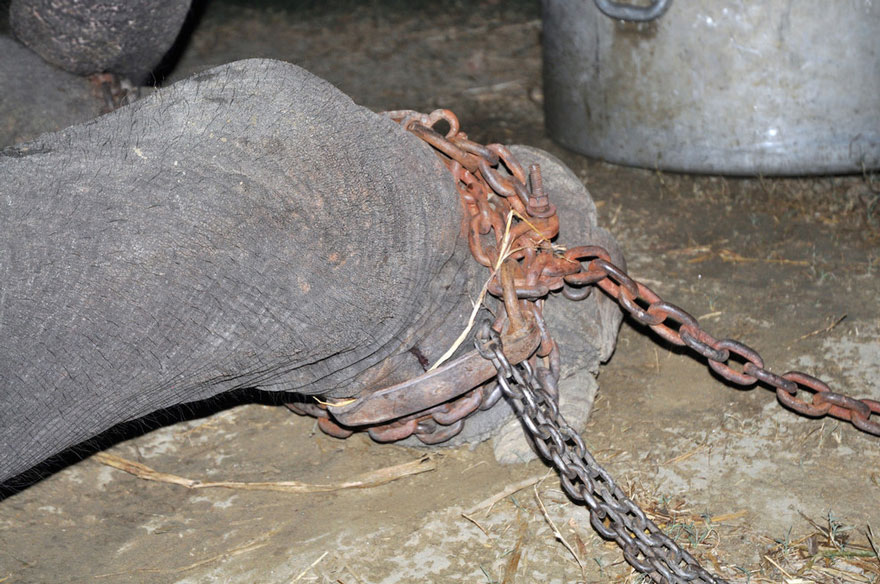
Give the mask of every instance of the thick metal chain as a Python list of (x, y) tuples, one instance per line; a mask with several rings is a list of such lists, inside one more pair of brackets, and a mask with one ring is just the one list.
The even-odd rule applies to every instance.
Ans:
[[(724, 379), (742, 386), (751, 386), (760, 381), (775, 389), (778, 400), (787, 407), (805, 416), (820, 417), (827, 415), (850, 422), (858, 429), (880, 437), (880, 416), (870, 420), (872, 414), (880, 414), (880, 402), (869, 398), (857, 399), (832, 391), (826, 383), (803, 372), (791, 371), (779, 376), (764, 368), (764, 360), (757, 351), (738, 341), (731, 339), (718, 340), (700, 327), (696, 318), (684, 310), (664, 300), (648, 287), (634, 280), (618, 267), (601, 257), (592, 249), (585, 247), (566, 250), (567, 257), (583, 259), (592, 258), (584, 270), (565, 279), (567, 283), (594, 282), (620, 304), (634, 320), (649, 327), (662, 338), (675, 345), (686, 346), (696, 353), (706, 358), (711, 369)], [(810, 403), (796, 396), (801, 389), (813, 392)], [(730, 366), (734, 357), (745, 362), (740, 371)], [(678, 324), (677, 331), (666, 323)]]
[[(493, 324), (481, 327), (475, 339), (476, 351), (495, 366), (498, 386), (490, 390), (480, 381), (466, 386), (457, 398), (405, 410), (407, 415), (384, 415), (359, 428), (348, 425), (352, 412), (308, 403), (291, 404), (291, 409), (317, 417), (323, 431), (342, 438), (357, 429), (366, 429), (378, 441), (395, 441), (414, 435), (429, 444), (446, 440), (460, 431), (464, 418), (476, 410), (491, 407), (503, 394), (520, 417), (540, 454), (555, 467), (569, 496), (589, 507), (592, 525), (603, 537), (616, 541), (629, 564), (657, 582), (722, 583), (651, 521), (588, 452), (582, 439), (558, 412), (556, 389), (559, 367), (559, 351), (542, 319), (543, 298), (554, 290), (573, 300), (585, 299), (597, 285), (634, 319), (674, 345), (685, 346), (706, 358), (711, 369), (726, 380), (746, 387), (760, 382), (774, 388), (781, 404), (811, 418), (829, 415), (851, 422), (858, 429), (880, 437), (880, 402), (870, 399), (857, 399), (831, 391), (828, 384), (797, 370), (779, 376), (764, 368), (763, 358), (753, 349), (733, 339), (718, 340), (704, 330), (690, 313), (666, 301), (611, 262), (608, 251), (595, 245), (563, 248), (552, 243), (560, 228), (556, 211), (542, 187), (540, 169), (533, 165), (527, 173), (507, 148), (496, 143), (485, 146), (470, 141), (460, 129), (457, 117), (446, 109), (426, 114), (410, 111), (385, 112), (390, 117), (431, 146), (451, 171), (465, 211), (463, 219), (474, 259), (494, 272), (487, 291), (504, 301)], [(540, 345), (532, 356), (513, 365), (505, 353), (501, 338), (520, 327), (540, 330)], [(810, 402), (796, 396), (801, 388), (813, 393)], [(442, 122), (449, 127), (444, 135), (433, 129)], [(410, 399), (406, 391), (396, 397)]]
[[(829, 415), (849, 422), (864, 432), (880, 436), (880, 402), (869, 398), (858, 399), (833, 391), (821, 380), (796, 370), (778, 376), (764, 368), (764, 360), (757, 351), (736, 340), (717, 339), (701, 328), (696, 318), (676, 305), (667, 302), (647, 286), (633, 279), (622, 269), (611, 262), (608, 251), (598, 246), (579, 246), (566, 249), (553, 246), (550, 241), (558, 233), (559, 225), (554, 208), (541, 184), (540, 169), (533, 165), (527, 178), (522, 167), (508, 149), (498, 144), (484, 146), (471, 142), (459, 128), (458, 119), (449, 110), (437, 110), (428, 115), (415, 112), (387, 112), (391, 117), (433, 147), (451, 170), (471, 218), (469, 237), (472, 252), (478, 263), (491, 268), (497, 259), (507, 214), (513, 211), (517, 218), (512, 229), (516, 252), (509, 257), (516, 262), (516, 276), (513, 284), (517, 297), (526, 301), (543, 297), (552, 291), (561, 291), (567, 297), (575, 300), (587, 297), (594, 283), (615, 300), (634, 320), (649, 327), (662, 338), (673, 344), (687, 347), (706, 358), (711, 369), (725, 379), (741, 386), (750, 386), (760, 381), (774, 389), (778, 399), (785, 406), (805, 416), (818, 417)], [(503, 295), (500, 278), (496, 276), (490, 281), (489, 292), (498, 297)], [(450, 127), (444, 137), (432, 129), (443, 121)], [(797, 397), (799, 389), (813, 393), (809, 402)], [(731, 366), (733, 359), (745, 362), (739, 372)], [(544, 345), (552, 344), (549, 334), (544, 334)], [(485, 242), (483, 236), (494, 231), (494, 237)], [(525, 302), (526, 310), (536, 303)]]
[(497, 382), (503, 393), (522, 421), (541, 455), (552, 464), (559, 474), (566, 493), (574, 500), (589, 507), (592, 526), (600, 535), (617, 543), (621, 548), (628, 563), (657, 582), (676, 584), (687, 582), (721, 584), (725, 581), (710, 574), (686, 551), (681, 548), (652, 521), (645, 514), (622, 490), (604, 468), (600, 466), (586, 448), (580, 435), (565, 420), (559, 411), (556, 400), (547, 393), (527, 361), (513, 366), (506, 359), (499, 335), (486, 323), (478, 333), (475, 345), (484, 357), (492, 361), (498, 371)]
[[(573, 300), (585, 298), (594, 284), (614, 299), (636, 321), (647, 326), (668, 342), (686, 347), (707, 358), (711, 369), (729, 381), (746, 386), (761, 381), (776, 389), (777, 399), (787, 406), (807, 416), (831, 415), (849, 421), (863, 431), (880, 436), (880, 422), (870, 416), (880, 412), (880, 402), (868, 399), (859, 400), (832, 392), (822, 381), (796, 370), (779, 376), (765, 369), (762, 357), (746, 345), (730, 339), (719, 340), (707, 333), (689, 313), (665, 300), (612, 263), (608, 251), (595, 245), (564, 249), (551, 245), (559, 227), (554, 208), (542, 187), (539, 167), (529, 169), (529, 189), (521, 166), (507, 150), (497, 145), (479, 146), (458, 130), (458, 120), (450, 111), (438, 110), (429, 115), (399, 111), (389, 114), (410, 131), (433, 146), (450, 169), (470, 217), (470, 246), (476, 261), (488, 267), (498, 266), (505, 225), (514, 235), (518, 251), (512, 258), (517, 278), (494, 276), (488, 289), (493, 295), (504, 298), (507, 312), (537, 306), (537, 300), (555, 289)], [(498, 386), (521, 420), (539, 453), (554, 466), (569, 497), (589, 507), (592, 527), (603, 537), (616, 541), (630, 565), (656, 582), (682, 583), (687, 582), (722, 583), (653, 523), (594, 459), (581, 438), (558, 411), (556, 391), (547, 390), (534, 360), (511, 365), (504, 353), (499, 330), (485, 323), (474, 341), (478, 351), (496, 367)], [(799, 388), (814, 392), (811, 404), (796, 397)], [(441, 119), (450, 126), (444, 137), (432, 129)], [(733, 359), (745, 361), (740, 371), (731, 367)], [(544, 331), (545, 344), (555, 346), (548, 332)], [(518, 218), (511, 230), (510, 213)]]
[[(559, 231), (558, 218), (542, 187), (539, 167), (531, 167), (527, 187), (524, 170), (507, 149), (497, 145), (482, 147), (471, 142), (458, 129), (458, 120), (449, 111), (439, 110), (429, 116), (412, 112), (394, 112), (391, 116), (436, 149), (453, 174), (468, 216), (470, 248), (477, 262), (496, 270), (487, 290), (502, 299), (512, 327), (525, 309), (540, 317), (541, 298), (553, 290), (565, 289), (572, 299), (584, 298), (589, 294), (575, 288), (609, 280), (610, 255), (599, 247), (576, 248), (562, 253), (550, 243)], [(540, 454), (558, 470), (566, 493), (590, 509), (591, 525), (604, 537), (615, 541), (621, 548), (628, 563), (657, 582), (681, 583), (690, 582), (722, 584), (651, 521), (595, 460), (579, 435), (558, 412), (555, 377), (536, 359), (511, 365), (503, 350), (500, 329), (485, 322), (475, 339), (476, 348), (497, 370), (497, 386), (515, 410)], [(546, 328), (542, 326), (543, 347), (536, 354), (558, 362), (558, 351)], [(433, 125), (442, 120), (450, 126), (445, 137), (433, 131)], [(516, 250), (504, 259), (505, 239), (513, 244), (505, 247)], [(583, 270), (581, 260), (589, 258), (593, 259)], [(519, 219), (514, 225), (511, 214)]]
[[(505, 259), (513, 274), (505, 305), (517, 312), (529, 313), (530, 322), (539, 324), (541, 341), (536, 357), (549, 359), (551, 376), (544, 376), (552, 391), (559, 364), (559, 351), (549, 331), (543, 326), (542, 299), (554, 290), (573, 300), (585, 299), (596, 285), (614, 299), (636, 321), (647, 326), (671, 344), (685, 346), (707, 358), (709, 366), (724, 379), (744, 387), (762, 383), (775, 390), (778, 400), (785, 406), (808, 417), (832, 416), (850, 422), (861, 431), (880, 436), (880, 402), (872, 399), (857, 399), (831, 390), (827, 383), (796, 370), (778, 376), (765, 368), (759, 352), (733, 339), (718, 340), (703, 329), (694, 316), (669, 302), (613, 264), (607, 251), (599, 246), (579, 246), (566, 249), (552, 244), (559, 231), (559, 219), (543, 185), (537, 164), (526, 171), (507, 148), (498, 144), (481, 145), (472, 141), (460, 130), (458, 118), (448, 110), (437, 110), (428, 115), (408, 110), (384, 113), (432, 147), (451, 172), (465, 212), (463, 219), (473, 257), (489, 269), (496, 269), (505, 232), (510, 239), (511, 254)], [(366, 429), (375, 440), (384, 442), (400, 440), (412, 435), (429, 444), (445, 441), (460, 432), (465, 417), (494, 405), (499, 392), (487, 390), (480, 380), (460, 380), (467, 385), (454, 399), (446, 399), (408, 409), (407, 416), (391, 413), (364, 426), (347, 424), (339, 409), (331, 410), (308, 403), (289, 404), (294, 411), (318, 417), (321, 429), (342, 439), (358, 429)], [(489, 281), (488, 292), (499, 298), (506, 296), (499, 273)], [(813, 393), (807, 400), (797, 397), (800, 389)], [(444, 135), (434, 130), (438, 123), (449, 127)], [(407, 388), (400, 395), (416, 395)], [(508, 215), (514, 219), (507, 230)], [(533, 364), (544, 374), (533, 356)], [(495, 326), (500, 333), (501, 319)]]

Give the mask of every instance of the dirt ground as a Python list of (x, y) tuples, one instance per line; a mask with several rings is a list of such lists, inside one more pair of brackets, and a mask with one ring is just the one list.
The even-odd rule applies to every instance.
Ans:
[[(760, 179), (685, 176), (613, 166), (563, 150), (544, 135), (541, 99), (540, 16), (538, 2), (414, 2), (378, 1), (260, 5), (256, 2), (215, 2), (207, 6), (169, 82), (211, 65), (257, 55), (295, 62), (332, 82), (373, 110), (453, 108), (474, 140), (536, 145), (557, 155), (581, 177), (598, 203), (602, 222), (619, 238), (633, 275), (690, 312), (715, 336), (736, 338), (760, 350), (772, 371), (804, 370), (855, 396), (880, 399), (880, 176)], [(393, 583), (399, 582), (548, 583), (638, 581), (615, 546), (600, 539), (590, 528), (587, 512), (564, 497), (556, 478), (542, 462), (503, 466), (495, 462), (490, 444), (429, 451), (420, 473), (372, 488), (288, 494), (228, 488), (193, 489), (136, 478), (90, 457), (0, 503), (0, 583), (146, 582)], [(584, 435), (590, 449), (658, 523), (714, 571), (733, 582), (880, 582), (880, 558), (870, 539), (880, 545), (880, 440), (832, 419), (806, 419), (783, 409), (766, 388), (738, 389), (715, 378), (701, 360), (662, 345), (636, 325), (624, 323), (615, 355), (601, 371), (599, 396)], [(360, 435), (342, 442), (319, 433), (313, 421), (271, 405), (250, 404), (157, 429), (104, 451), (170, 474), (207, 481), (300, 481), (311, 484), (343, 484), (367, 472), (422, 459), (427, 451), (373, 443)]]

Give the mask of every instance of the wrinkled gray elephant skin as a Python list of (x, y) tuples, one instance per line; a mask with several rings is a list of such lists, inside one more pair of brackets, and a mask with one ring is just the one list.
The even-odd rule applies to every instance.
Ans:
[(366, 387), (399, 382), (423, 371), (410, 349), (415, 344), (430, 361), (439, 357), (459, 334), (480, 284), (461, 229), (461, 209), (449, 174), (430, 149), (391, 121), (358, 106), (338, 90), (294, 65), (253, 59), (210, 70), (93, 121), (2, 152), (0, 162), (0, 482), (120, 422), (136, 419), (155, 410), (245, 387), (336, 396), (355, 395)]
[(116, 73), (127, 77), (138, 84), (148, 81), (147, 76), (158, 64), (177, 38), (189, 10), (192, 0), (12, 0), (10, 7), (10, 22), (15, 36), (47, 61), (67, 71), (81, 75), (105, 72)]
[[(0, 160), (0, 483), (114, 426), (168, 407), (208, 399), (230, 390), (248, 388), (341, 398), (410, 379), (423, 371), (417, 352), (434, 363), (452, 344), (464, 326), (487, 272), (470, 257), (462, 211), (450, 174), (429, 147), (390, 120), (358, 106), (335, 88), (292, 64), (251, 59), (209, 70), (97, 119), (1, 152)], [(579, 370), (592, 371), (612, 352), (621, 314), (605, 296), (597, 293), (577, 304), (553, 297), (544, 310), (564, 357), (563, 379)], [(596, 226), (596, 209), (580, 181), (556, 159), (536, 149), (513, 147), (524, 164), (538, 162), (561, 214), (565, 244), (598, 243), (622, 261), (611, 235)], [(511, 415), (504, 402), (471, 417), (457, 441), (484, 439)], [(571, 379), (572, 391), (583, 391), (583, 384)]]

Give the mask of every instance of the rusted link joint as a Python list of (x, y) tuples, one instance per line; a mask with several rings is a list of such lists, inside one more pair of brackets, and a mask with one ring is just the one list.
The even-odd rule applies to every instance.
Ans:
[[(313, 403), (303, 402), (287, 404), (289, 408), (299, 414), (317, 417), (320, 429), (326, 433), (339, 438), (346, 438), (356, 431), (365, 430), (378, 442), (398, 441), (414, 435), (428, 445), (448, 440), (460, 432), (465, 418), (478, 410), (485, 410), (495, 405), (502, 394), (493, 386), (484, 384), (498, 374), (492, 364), (484, 359), (478, 351), (474, 350), (448, 363), (405, 382), (366, 393), (351, 401), (342, 401), (338, 406), (328, 402)], [(515, 325), (513, 319), (502, 335), (511, 362), (518, 363), (539, 352), (542, 342), (542, 328), (532, 311), (519, 315), (520, 322)]]
[[(551, 243), (558, 233), (559, 225), (555, 207), (544, 190), (539, 165), (529, 166), (528, 174), (506, 146), (498, 144), (481, 145), (472, 141), (461, 131), (457, 117), (450, 110), (437, 110), (429, 114), (407, 111), (385, 112), (387, 116), (432, 147), (451, 172), (465, 212), (463, 218), (472, 254), (477, 262), (494, 271), (487, 291), (504, 302), (496, 322), (496, 331), (504, 340), (508, 359), (515, 364), (525, 360), (544, 359), (547, 366), (535, 366), (551, 395), (555, 395), (559, 371), (558, 348), (544, 325), (541, 298), (565, 285), (564, 276), (579, 271), (579, 264), (554, 250)], [(343, 438), (358, 430), (366, 430), (377, 442), (397, 441), (413, 435), (430, 444), (447, 440), (461, 431), (465, 418), (477, 411), (491, 408), (502, 395), (497, 386), (487, 386), (486, 382), (497, 375), (494, 366), (475, 350), (455, 360), (404, 383), (367, 392), (350, 402), (305, 404), (288, 404), (294, 412), (317, 417), (319, 428), (332, 435)], [(441, 124), (448, 126), (444, 134), (434, 130)], [(503, 257), (504, 250), (514, 250)]]
[[(553, 396), (559, 369), (558, 348), (543, 323), (541, 309), (544, 297), (554, 290), (575, 301), (588, 297), (595, 284), (614, 300), (637, 322), (647, 326), (667, 342), (686, 347), (706, 358), (711, 369), (721, 377), (742, 387), (761, 382), (775, 389), (779, 401), (788, 408), (810, 417), (829, 415), (850, 422), (860, 430), (880, 436), (880, 402), (869, 399), (858, 400), (832, 391), (826, 384), (804, 373), (790, 372), (780, 376), (767, 371), (759, 353), (738, 341), (714, 338), (686, 311), (666, 301), (611, 262), (608, 251), (598, 246), (580, 246), (562, 250), (551, 244), (560, 229), (555, 207), (544, 190), (538, 165), (530, 166), (528, 173), (504, 145), (481, 145), (469, 140), (451, 110), (434, 110), (430, 115), (406, 110), (384, 113), (431, 146), (451, 172), (465, 212), (463, 221), (475, 261), (494, 271), (486, 290), (504, 302), (500, 319), (509, 318), (510, 325), (503, 336), (510, 363), (544, 358), (550, 367), (533, 367)], [(336, 406), (293, 404), (294, 411), (319, 417), (319, 426), (331, 435), (343, 437), (363, 428), (378, 441), (394, 441), (414, 435), (427, 444), (446, 440), (460, 431), (464, 418), (497, 402), (499, 389), (488, 390), (482, 385), (495, 374), (494, 367), (475, 351), (407, 382), (368, 393), (347, 404)], [(799, 388), (814, 392), (811, 403), (796, 396)], [(727, 363), (733, 358), (744, 362), (740, 372)], [(434, 130), (441, 123), (449, 126), (444, 134)], [(503, 250), (512, 250), (502, 259)]]

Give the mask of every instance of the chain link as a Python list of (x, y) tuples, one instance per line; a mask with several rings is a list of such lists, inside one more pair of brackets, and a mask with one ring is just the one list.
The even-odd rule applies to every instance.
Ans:
[(506, 359), (499, 334), (486, 323), (479, 331), (474, 344), (483, 356), (492, 361), (498, 372), (498, 385), (528, 431), (537, 450), (559, 473), (564, 490), (574, 500), (588, 507), (593, 528), (602, 536), (616, 542), (621, 548), (628, 563), (638, 571), (647, 575), (656, 582), (681, 583), (687, 582), (721, 584), (725, 581), (710, 574), (686, 551), (681, 548), (651, 520), (621, 489), (605, 469), (600, 466), (586, 448), (582, 438), (566, 421), (559, 411), (556, 399), (548, 394), (528, 362), (512, 365)]
[[(540, 312), (541, 299), (556, 290), (571, 300), (585, 299), (596, 285), (619, 304), (634, 321), (647, 326), (667, 342), (686, 347), (707, 359), (709, 367), (721, 377), (740, 386), (763, 384), (776, 391), (778, 401), (791, 410), (810, 417), (832, 416), (849, 422), (863, 431), (880, 437), (880, 402), (869, 398), (857, 399), (832, 391), (826, 383), (797, 370), (778, 375), (765, 368), (761, 355), (753, 349), (733, 339), (718, 340), (701, 327), (696, 318), (680, 307), (670, 303), (612, 263), (607, 250), (593, 244), (564, 249), (551, 243), (560, 230), (556, 209), (544, 191), (539, 167), (534, 165), (526, 172), (507, 147), (497, 144), (483, 145), (473, 142), (461, 131), (458, 119), (450, 110), (436, 110), (429, 115), (407, 110), (384, 113), (431, 146), (451, 172), (465, 210), (463, 218), (468, 235), (469, 246), (475, 260), (490, 269), (497, 265), (509, 214), (514, 217), (508, 234), (513, 252), (506, 258), (513, 271), (512, 289), (519, 301), (515, 312), (528, 312), (534, 322), (544, 323)], [(481, 388), (482, 381), (474, 381), (468, 390), (446, 404), (434, 404), (415, 415), (387, 419), (386, 423), (370, 425), (370, 434), (379, 441), (396, 441), (414, 434), (429, 445), (454, 436), (462, 427), (459, 422), (478, 409), (486, 409), (486, 396), (493, 392)], [(321, 429), (342, 439), (354, 430), (334, 422), (327, 413), (294, 405), (293, 410), (322, 418)], [(558, 365), (558, 349), (549, 332), (542, 328), (538, 357), (550, 356)], [(498, 298), (505, 297), (500, 275), (495, 273), (488, 283), (488, 292)], [(444, 135), (434, 130), (440, 123), (448, 126)], [(801, 390), (813, 393), (805, 400), (797, 395)], [(495, 328), (500, 332), (500, 319)]]
[[(515, 263), (514, 289), (519, 300), (535, 300), (560, 289), (567, 298), (582, 299), (588, 295), (592, 285), (596, 285), (612, 298), (636, 321), (647, 326), (668, 342), (688, 348), (707, 359), (711, 369), (724, 379), (741, 386), (752, 386), (759, 381), (774, 389), (778, 399), (785, 406), (805, 416), (818, 417), (829, 415), (849, 422), (864, 432), (880, 436), (880, 402), (868, 398), (857, 399), (832, 391), (828, 385), (802, 372), (792, 371), (779, 376), (764, 368), (764, 361), (757, 351), (736, 340), (728, 339), (719, 340), (700, 327), (697, 319), (681, 308), (665, 301), (647, 286), (634, 280), (621, 268), (612, 263), (609, 253), (601, 247), (589, 245), (563, 249), (550, 243), (559, 231), (559, 222), (548, 194), (544, 192), (539, 167), (532, 166), (527, 177), (522, 166), (505, 146), (494, 144), (483, 146), (470, 141), (460, 129), (458, 118), (450, 110), (437, 110), (429, 114), (407, 111), (385, 112), (406, 129), (433, 146), (452, 172), (470, 218), (469, 243), (474, 256), (483, 266), (492, 267), (497, 261), (507, 215), (513, 212), (515, 219), (510, 235), (516, 252), (509, 256)], [(503, 295), (501, 279), (496, 275), (490, 281), (488, 291), (499, 298)], [(432, 129), (442, 121), (449, 126), (443, 136)], [(809, 402), (798, 397), (798, 390), (813, 392)], [(545, 331), (542, 347), (555, 345)], [(526, 301), (524, 310), (532, 310), (536, 303)], [(733, 368), (734, 361), (744, 362), (740, 370)]]
[[(634, 281), (622, 270), (605, 259), (602, 254), (594, 250), (582, 250), (569, 255), (580, 260), (591, 259), (580, 273), (565, 277), (566, 283), (580, 285), (579, 274), (590, 274), (589, 278), (619, 304), (633, 320), (647, 326), (665, 340), (673, 344), (686, 347), (706, 358), (710, 368), (721, 377), (739, 386), (753, 386), (760, 382), (775, 390), (778, 400), (785, 406), (807, 417), (830, 416), (850, 422), (858, 429), (880, 437), (880, 402), (868, 398), (858, 399), (832, 391), (827, 384), (816, 378), (798, 371), (790, 371), (782, 375), (775, 374), (765, 368), (763, 359), (757, 351), (738, 341), (731, 339), (718, 340), (702, 328), (695, 317), (679, 307), (667, 302), (645, 285)], [(799, 389), (813, 393), (809, 402), (797, 396)], [(738, 370), (732, 366), (735, 361), (743, 361), (742, 367)], [(872, 420), (872, 414), (879, 414)]]
[[(471, 141), (460, 129), (458, 118), (447, 109), (426, 114), (405, 110), (384, 113), (431, 146), (451, 172), (465, 211), (463, 219), (471, 252), (477, 262), (494, 271), (486, 290), (503, 301), (494, 324), (483, 324), (475, 338), (476, 351), (495, 366), (497, 386), (475, 383), (458, 397), (405, 416), (389, 416), (383, 422), (355, 429), (336, 422), (328, 408), (309, 403), (288, 404), (293, 410), (317, 417), (320, 428), (341, 439), (362, 428), (379, 442), (397, 441), (414, 435), (427, 444), (445, 441), (460, 432), (467, 415), (490, 408), (503, 395), (516, 411), (539, 453), (557, 469), (567, 495), (590, 508), (591, 524), (600, 535), (619, 544), (628, 563), (656, 582), (724, 583), (709, 572), (651, 521), (595, 460), (576, 431), (565, 420), (557, 408), (559, 349), (543, 322), (543, 301), (554, 290), (573, 300), (585, 299), (596, 285), (619, 304), (632, 319), (644, 325), (671, 344), (683, 346), (706, 358), (710, 368), (721, 377), (740, 386), (763, 384), (775, 390), (778, 400), (785, 406), (808, 417), (832, 416), (850, 422), (858, 429), (880, 437), (880, 402), (870, 399), (857, 399), (835, 392), (821, 380), (796, 370), (778, 376), (765, 368), (761, 354), (737, 340), (713, 338), (686, 310), (668, 302), (613, 263), (607, 250), (593, 245), (564, 248), (552, 244), (560, 229), (556, 209), (544, 191), (539, 166), (533, 165), (527, 172), (506, 147), (497, 144), (481, 145)], [(502, 345), (502, 330), (512, 331), (527, 326), (538, 327), (541, 344), (528, 359), (512, 364)], [(809, 402), (798, 397), (800, 389), (813, 393)], [(448, 126), (445, 135), (434, 130), (441, 122)], [(513, 250), (501, 258), (504, 249)]]

